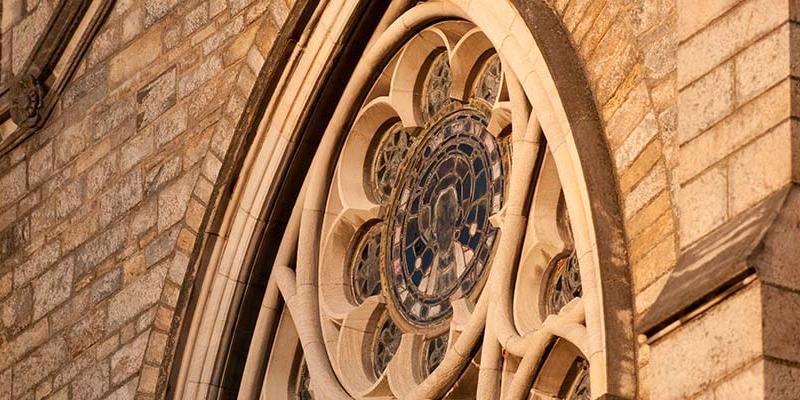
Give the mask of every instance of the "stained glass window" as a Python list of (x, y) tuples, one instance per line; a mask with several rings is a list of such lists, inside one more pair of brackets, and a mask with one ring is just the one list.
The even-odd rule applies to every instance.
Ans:
[(361, 303), (368, 297), (381, 293), (380, 269), (381, 225), (375, 225), (366, 232), (361, 239), (355, 249), (351, 275), (352, 281), (353, 296), (357, 303)]
[(432, 117), (449, 102), (452, 79), (452, 75), (447, 52), (442, 50), (433, 61), (429, 72), (426, 78), (424, 89), (424, 95), (425, 101), (423, 109), (426, 118)]
[(555, 314), (574, 298), (581, 297), (582, 293), (580, 274), (577, 257), (574, 251), (568, 255), (559, 257), (554, 262), (547, 288), (546, 301), (545, 305), (547, 314)]
[(433, 372), (443, 359), (447, 349), (448, 338), (446, 334), (429, 339), (426, 343), (425, 356), (425, 371), (429, 374)]
[(374, 362), (373, 360), (374, 373), (376, 377), (381, 375), (385, 370), (398, 348), (399, 348), (402, 332), (398, 327), (391, 319), (387, 319), (383, 324), (377, 334), (373, 350)]
[(576, 378), (574, 379), (572, 387), (567, 397), (567, 400), (591, 400), (591, 395), (590, 390), (589, 367), (587, 361), (581, 360), (578, 364), (578, 370)]
[(495, 54), (494, 54), (485, 61), (477, 80), (473, 90), (473, 97), (474, 97), (484, 100), (490, 104), (494, 104), (497, 99), (501, 85), (501, 65), (499, 57)]
[(497, 232), (489, 223), (489, 216), (499, 211), (502, 204), (505, 166), (503, 162), (500, 145), (487, 130), (487, 120), (481, 113), (469, 110), (462, 110), (446, 118), (430, 130), (429, 134), (422, 139), (398, 185), (398, 196), (390, 212), (388, 249), (389, 259), (385, 267), (391, 287), (390, 293), (396, 307), (407, 321), (416, 326), (423, 327), (437, 322), (451, 314), (451, 299), (468, 296), (483, 277)]
[(384, 201), (388, 199), (395, 184), (400, 168), (400, 166), (412, 142), (412, 137), (408, 129), (403, 128), (401, 122), (395, 124), (384, 134), (373, 162), (371, 173), (372, 186), (374, 194), (372, 195), (379, 201)]

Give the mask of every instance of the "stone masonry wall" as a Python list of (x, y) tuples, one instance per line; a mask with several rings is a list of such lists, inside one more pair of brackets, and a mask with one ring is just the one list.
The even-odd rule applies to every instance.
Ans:
[[(0, 399), (80, 399), (152, 397), (163, 361), (169, 326), (192, 248), (232, 133), (269, 49), (291, 6), (283, 0), (118, 0), (46, 126), (0, 160)], [(54, 0), (3, 0), (2, 78), (22, 64), (52, 10)]]
[[(164, 352), (175, 306), (189, 260), (233, 131), (270, 46), (289, 9), (291, 0), (119, 0), (46, 126), (0, 160), (0, 399), (40, 399), (151, 398), (165, 363)], [(645, 313), (660, 292), (682, 249), (791, 181), (791, 136), (797, 136), (791, 101), (798, 62), (791, 58), (790, 43), (796, 43), (795, 0), (547, 0), (560, 16), (589, 78), (615, 166), (627, 237), (636, 316)], [(777, 376), (799, 376), (800, 357), (777, 345), (766, 358), (761, 345), (770, 327), (757, 324), (762, 315), (780, 315), (779, 308), (762, 307), (762, 303), (799, 302), (797, 291), (758, 281), (651, 346), (642, 345), (638, 352), (640, 398), (729, 398), (722, 388), (733, 387), (744, 393), (756, 384), (781, 390)], [(20, 66), (56, 0), (3, 0), (0, 80)], [(704, 377), (686, 377), (679, 386), (663, 385), (673, 377), (676, 355), (689, 353), (700, 361), (715, 360)], [(744, 331), (751, 321), (758, 329)]]

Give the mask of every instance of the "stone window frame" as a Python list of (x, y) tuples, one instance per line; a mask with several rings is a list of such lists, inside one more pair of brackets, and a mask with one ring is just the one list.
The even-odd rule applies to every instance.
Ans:
[[(603, 365), (600, 374), (591, 374), (594, 394), (631, 398), (636, 391), (630, 320), (629, 276), (622, 238), (616, 194), (607, 190), (615, 182), (606, 169), (610, 162), (600, 135), (602, 131), (584, 78), (575, 70), (577, 63), (565, 64), (563, 78), (551, 73), (548, 62), (564, 61), (564, 53), (553, 53), (552, 49), (571, 49), (559, 34), (557, 18), (548, 14), (550, 10), (538, 2), (484, 3), (455, 4), (448, 1), (433, 1), (418, 5), (383, 31), (398, 40), (412, 33), (410, 27), (427, 24), (445, 17), (468, 19), (477, 24), (504, 57), (514, 59), (515, 74), (521, 76), (518, 88), (536, 104), (540, 125), (544, 129), (558, 174), (566, 184), (564, 191), (573, 220), (581, 267), (595, 272), (583, 281), (587, 291), (603, 292), (602, 298), (587, 295), (587, 327), (597, 334), (589, 335), (588, 358), (593, 365)], [(294, 271), (287, 267), (292, 262), (277, 260), (271, 277), (285, 298), (288, 309), (304, 309), (297, 324), (299, 331), (313, 332), (318, 311), (308, 305), (318, 281), (309, 274), (317, 256), (306, 246), (319, 238), (323, 197), (319, 188), (325, 186), (325, 174), (311, 172), (312, 179), (305, 185), (284, 237), (301, 245), (297, 255), (297, 265)], [(260, 215), (258, 202), (252, 197), (265, 183), (266, 177), (261, 175), (243, 180), (234, 195), (246, 200), (242, 212), (232, 213), (225, 224), (242, 229), (216, 246), (209, 271), (218, 271), (220, 263), (232, 277), (241, 266), (235, 265), (249, 241), (252, 223), (247, 221), (247, 215)], [(322, 343), (313, 343), (313, 337), (306, 337), (304, 345), (310, 368), (314, 380), (335, 395), (339, 387)], [(280, 134), (279, 126), (295, 115), (291, 111), (293, 96), (307, 94), (301, 78), (297, 78), (301, 83), (271, 100), (272, 110), (284, 108), (277, 119), (269, 122), (258, 133), (262, 138)], [(365, 56), (366, 62), (356, 68), (352, 85), (360, 87), (391, 46), (378, 39), (371, 43)], [(340, 139), (348, 112), (344, 109), (336, 111), (319, 148), (321, 154), (329, 153)], [(262, 140), (263, 145), (251, 149), (252, 160), (250, 166), (268, 166), (276, 148), (275, 141)], [(336, 18), (353, 11), (355, 1), (344, 1), (342, 6), (334, 12), (323, 11), (321, 16), (330, 18), (328, 27), (335, 25)], [(442, 388), (425, 381), (410, 396), (438, 396)], [(218, 339), (208, 335), (203, 323), (197, 322), (190, 336), (202, 333), (202, 340), (190, 342), (192, 348)], [(317, 55), (331, 50), (324, 39), (305, 48), (306, 54)], [(343, 104), (357, 104), (358, 89), (348, 88), (341, 96)], [(323, 155), (315, 163), (315, 172), (330, 170), (333, 163)], [(472, 332), (459, 337), (458, 341), (475, 342), (479, 338)], [(505, 347), (514, 346), (512, 336), (498, 338)], [(210, 299), (225, 299), (224, 292), (217, 291)], [(185, 371), (198, 363), (189, 360), (180, 371)], [(555, 33), (544, 39), (536, 32)], [(212, 307), (213, 315), (225, 308), (224, 303), (220, 308)], [(323, 61), (310, 61), (311, 70)], [(538, 23), (552, 29), (533, 29)], [(332, 27), (322, 36), (335, 35)], [(279, 151), (283, 137), (276, 137)], [(576, 60), (573, 54), (565, 57), (569, 60)], [(198, 371), (206, 370), (201, 361)], [(598, 194), (594, 189), (607, 189)], [(531, 386), (522, 382), (519, 387)]]

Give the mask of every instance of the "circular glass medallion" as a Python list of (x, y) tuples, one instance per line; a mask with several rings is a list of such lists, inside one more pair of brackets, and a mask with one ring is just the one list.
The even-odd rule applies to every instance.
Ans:
[(384, 265), (393, 306), (406, 321), (417, 327), (425, 327), (436, 324), (452, 314), (451, 300), (468, 296), (484, 275), (498, 230), (489, 224), (489, 217), (500, 210), (502, 204), (505, 168), (500, 145), (487, 129), (487, 120), (481, 113), (471, 110), (462, 110), (445, 118), (430, 129), (417, 147), (398, 183), (398, 189), (388, 217), (388, 262)]

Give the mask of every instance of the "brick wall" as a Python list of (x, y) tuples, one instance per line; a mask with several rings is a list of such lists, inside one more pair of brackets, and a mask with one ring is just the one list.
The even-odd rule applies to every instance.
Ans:
[[(45, 127), (0, 160), (0, 300), (0, 399), (75, 399), (152, 397), (163, 360), (167, 334), (192, 247), (235, 126), (269, 48), (290, 7), (284, 0), (118, 0)], [(54, 1), (3, 0), (2, 70), (4, 79), (23, 62), (52, 9)]]

